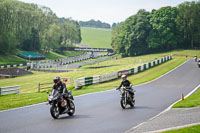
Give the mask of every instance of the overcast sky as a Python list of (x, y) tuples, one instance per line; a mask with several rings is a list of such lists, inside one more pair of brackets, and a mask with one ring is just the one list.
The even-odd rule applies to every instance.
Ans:
[[(153, 9), (159, 9), (160, 7), (169, 6), (176, 6), (186, 0), (20, 0), (21, 1), (28, 3), (33, 3), (45, 6), (50, 8), (55, 12), (58, 17), (63, 17), (67, 18), (71, 17), (72, 19), (80, 21), (80, 20), (85, 21), (87, 21), (91, 19), (99, 20), (103, 22), (107, 22), (107, 23), (111, 24), (114, 22), (119, 22), (123, 21), (130, 16), (136, 14), (139, 9), (145, 9), (149, 11)], [(188, 0), (186, 1), (191, 1), (193, 0)]]

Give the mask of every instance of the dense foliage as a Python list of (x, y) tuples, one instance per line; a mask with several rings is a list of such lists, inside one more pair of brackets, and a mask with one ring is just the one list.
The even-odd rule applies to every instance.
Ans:
[(196, 2), (185, 2), (181, 4), (176, 7), (172, 7), (168, 6), (167, 7), (163, 7), (157, 10), (152, 10), (152, 12), (148, 12), (144, 10), (140, 10), (134, 15), (128, 18), (122, 23), (113, 28), (112, 29), (112, 40), (111, 44), (115, 51), (122, 54), (122, 56), (132, 56), (155, 52), (166, 51), (178, 48), (193, 49), (200, 48), (200, 1)]
[(111, 28), (110, 24), (103, 22), (102, 22), (98, 20), (96, 21), (92, 19), (93, 20), (85, 21), (79, 21), (80, 26), (84, 27), (88, 27), (101, 28)]
[(9, 53), (17, 48), (18, 49), (30, 51), (40, 51), (46, 53), (54, 49), (58, 48), (62, 45), (72, 44), (73, 43), (77, 43), (81, 41), (80, 31), (80, 27), (78, 22), (69, 19), (59, 18), (55, 15), (50, 8), (36, 5), (37, 4), (30, 4), (22, 2), (15, 0), (0, 0), (0, 48), (1, 46), (0, 53), (2, 54)]

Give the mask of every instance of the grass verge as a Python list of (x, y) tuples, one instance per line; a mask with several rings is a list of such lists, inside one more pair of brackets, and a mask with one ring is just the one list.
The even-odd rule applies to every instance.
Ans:
[(174, 108), (180, 108), (195, 107), (200, 106), (200, 89), (197, 90), (199, 91), (197, 91), (192, 95), (185, 99), (177, 103), (172, 107)]
[(197, 125), (193, 126), (185, 128), (174, 130), (172, 130), (164, 132), (162, 133), (199, 133), (200, 131), (200, 125)]

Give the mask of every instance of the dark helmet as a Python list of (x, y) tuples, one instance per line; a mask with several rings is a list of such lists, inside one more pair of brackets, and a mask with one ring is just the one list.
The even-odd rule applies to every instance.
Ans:
[(60, 81), (60, 77), (55, 77), (53, 81), (55, 82), (53, 83), (58, 83)]

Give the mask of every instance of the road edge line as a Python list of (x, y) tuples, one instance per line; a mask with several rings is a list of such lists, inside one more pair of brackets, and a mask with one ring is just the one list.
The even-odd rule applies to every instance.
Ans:
[(189, 124), (188, 124), (180, 126), (173, 127), (159, 130), (147, 132), (150, 133), (158, 133), (167, 131), (172, 130), (176, 130), (189, 127), (197, 125), (200, 125), (200, 122), (195, 123)]
[[(132, 131), (130, 130), (134, 130), (140, 126), (148, 122), (149, 121), (151, 121), (156, 118), (163, 114), (171, 109), (173, 105), (174, 105), (180, 101), (182, 100), (180, 99), (176, 101), (163, 111), (156, 115), (146, 121), (139, 124), (134, 127), (133, 127), (125, 132), (127, 132), (127, 133)], [(188, 93), (185, 97), (186, 98), (193, 94), (195, 92), (200, 88), (200, 84), (196, 86), (192, 91)], [(153, 132), (157, 132), (155, 131), (150, 131)]]

